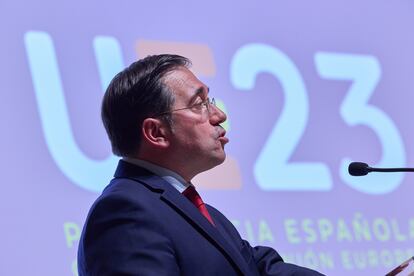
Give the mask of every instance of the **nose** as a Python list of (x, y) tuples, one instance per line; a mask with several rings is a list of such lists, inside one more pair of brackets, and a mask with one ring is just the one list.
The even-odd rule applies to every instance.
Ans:
[(211, 105), (210, 112), (210, 123), (213, 125), (217, 125), (222, 123), (226, 121), (227, 117), (225, 113), (218, 107), (214, 105)]

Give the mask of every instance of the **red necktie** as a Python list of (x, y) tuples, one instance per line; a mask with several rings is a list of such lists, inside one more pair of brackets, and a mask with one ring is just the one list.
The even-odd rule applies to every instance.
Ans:
[(215, 225), (205, 205), (197, 191), (195, 190), (194, 186), (190, 185), (182, 194), (185, 196), (194, 204), (204, 217), (206, 217), (212, 225)]

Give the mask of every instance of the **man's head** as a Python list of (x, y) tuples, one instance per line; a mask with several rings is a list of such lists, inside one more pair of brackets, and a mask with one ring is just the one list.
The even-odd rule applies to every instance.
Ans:
[(188, 68), (190, 64), (189, 60), (183, 57), (174, 55), (160, 55), (158, 56), (150, 56), (134, 63), (116, 76), (112, 81), (105, 94), (102, 106), (102, 118), (112, 145), (113, 151), (116, 155), (140, 158), (160, 165), (173, 170), (189, 180), (198, 173), (209, 169), (223, 162), (225, 158), (224, 145), (228, 140), (224, 136), (225, 132), (220, 124), (226, 120), (226, 115), (216, 107), (208, 102), (208, 87), (195, 77)]

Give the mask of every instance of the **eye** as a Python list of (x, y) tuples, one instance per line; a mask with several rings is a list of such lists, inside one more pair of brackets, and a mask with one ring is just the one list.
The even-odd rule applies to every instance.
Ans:
[(192, 107), (198, 109), (204, 108), (207, 107), (208, 103), (207, 104), (207, 100), (202, 100), (200, 97), (200, 99), (196, 101)]
[(209, 103), (209, 99), (208, 98), (204, 100), (200, 103), (200, 106), (204, 107), (202, 108), (207, 108), (208, 110)]

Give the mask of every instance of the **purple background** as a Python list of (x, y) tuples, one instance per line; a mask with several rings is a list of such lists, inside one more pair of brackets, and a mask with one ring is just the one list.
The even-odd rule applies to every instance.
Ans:
[[(413, 176), (406, 175), (402, 184), (394, 192), (379, 196), (368, 195), (354, 190), (342, 182), (338, 173), (340, 160), (344, 157), (375, 163), (380, 157), (381, 149), (378, 139), (370, 129), (365, 127), (349, 127), (340, 116), (339, 107), (351, 83), (323, 79), (318, 75), (314, 62), (314, 53), (322, 51), (371, 55), (377, 57), (382, 67), (382, 78), (370, 102), (384, 111), (395, 123), (404, 141), (408, 165), (414, 163), (413, 135), (411, 118), (414, 95), (414, 36), (412, 32), (414, 3), (410, 1), (212, 1), (205, 2), (155, 1), (15, 1), (1, 0), (0, 5), (0, 89), (1, 93), (0, 114), (2, 129), (0, 139), (2, 178), (2, 190), (0, 201), (2, 243), (0, 257), (0, 275), (73, 275), (71, 266), (76, 254), (76, 244), (69, 249), (66, 245), (63, 223), (70, 221), (82, 226), (89, 207), (98, 194), (86, 191), (73, 184), (59, 170), (48, 151), (43, 135), (24, 43), (24, 34), (30, 30), (47, 32), (53, 38), (72, 127), (76, 141), (83, 152), (91, 158), (103, 159), (111, 152), (99, 116), (99, 111), (102, 92), (92, 45), (93, 38), (98, 35), (113, 36), (120, 42), (125, 63), (129, 64), (137, 58), (135, 48), (137, 40), (152, 40), (206, 44), (212, 50), (216, 67), (216, 76), (201, 78), (211, 87), (212, 95), (223, 100), (226, 105), (231, 126), (227, 152), (238, 160), (242, 176), (242, 188), (238, 190), (202, 190), (203, 199), (219, 209), (230, 218), (241, 222), (238, 228), (244, 237), (249, 238), (245, 224), (251, 222), (256, 234), (259, 221), (264, 219), (272, 231), (274, 242), (267, 242), (282, 254), (309, 250), (333, 252), (335, 264), (334, 268), (316, 268), (330, 275), (369, 275), (384, 274), (392, 268), (381, 264), (375, 267), (349, 270), (340, 263), (339, 251), (347, 250), (413, 249), (414, 233), (406, 242), (338, 242), (335, 238), (324, 242), (292, 244), (287, 241), (283, 221), (290, 218), (298, 220), (328, 218), (333, 222), (342, 217), (350, 226), (355, 213), (360, 213), (371, 222), (378, 217), (398, 220), (401, 232), (408, 234), (408, 222), (411, 216)], [(289, 56), (299, 69), (308, 91), (310, 111), (308, 125), (291, 160), (327, 163), (333, 176), (333, 189), (328, 192), (264, 192), (255, 182), (253, 166), (283, 106), (283, 91), (276, 78), (266, 74), (260, 75), (253, 90), (246, 92), (235, 90), (230, 80), (230, 63), (236, 50), (249, 43), (264, 43), (279, 49)], [(249, 240), (254, 244), (259, 243), (257, 237)]]

